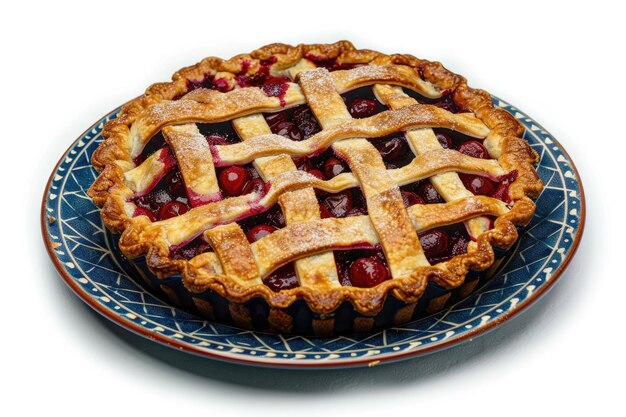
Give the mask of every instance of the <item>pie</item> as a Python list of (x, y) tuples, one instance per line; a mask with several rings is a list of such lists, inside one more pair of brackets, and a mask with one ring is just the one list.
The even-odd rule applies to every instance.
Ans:
[(92, 156), (92, 164), (101, 173), (88, 192), (100, 209), (106, 228), (119, 236), (119, 248), (126, 257), (144, 263), (148, 275), (173, 300), (211, 318), (241, 326), (284, 332), (325, 334), (399, 324), (416, 317), (428, 295), (431, 309), (446, 302), (441, 296), (464, 287), (467, 278), (494, 265), (494, 248), (509, 249), (518, 238), (518, 228), (530, 223), (542, 184), (533, 166), (539, 157), (522, 137), (525, 129), (511, 114), (493, 105), (489, 93), (468, 87), (465, 79), (439, 64), (401, 54), (388, 55), (369, 50), (359, 50), (346, 40), (333, 44), (297, 45), (272, 44), (228, 60), (211, 57), (175, 73), (171, 82), (154, 84), (141, 96), (125, 105), (117, 117), (103, 127), (104, 140)]

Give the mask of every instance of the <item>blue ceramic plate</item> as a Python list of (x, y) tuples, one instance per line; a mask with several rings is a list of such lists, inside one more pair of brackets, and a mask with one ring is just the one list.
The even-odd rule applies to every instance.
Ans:
[(126, 329), (166, 345), (203, 356), (234, 362), (265, 366), (310, 368), (358, 366), (388, 362), (432, 352), (472, 338), (504, 322), (532, 303), (552, 285), (562, 273), (574, 254), (582, 236), (585, 212), (583, 188), (574, 165), (561, 145), (535, 121), (514, 107), (496, 98), (494, 103), (512, 113), (526, 128), (525, 137), (541, 157), (537, 170), (546, 188), (538, 199), (535, 218), (522, 234), (513, 254), (487, 284), (466, 299), (434, 315), (401, 326), (367, 334), (338, 336), (326, 338), (318, 337), (287, 336), (244, 330), (207, 321), (170, 306), (143, 289), (126, 272), (104, 227), (97, 208), (85, 192), (97, 176), (90, 162), (91, 155), (102, 140), (101, 131), (104, 123), (117, 115), (118, 108), (90, 127), (65, 153), (52, 173), (44, 194), (42, 209), (42, 230), (46, 247), (61, 276), (80, 298), (97, 311)]

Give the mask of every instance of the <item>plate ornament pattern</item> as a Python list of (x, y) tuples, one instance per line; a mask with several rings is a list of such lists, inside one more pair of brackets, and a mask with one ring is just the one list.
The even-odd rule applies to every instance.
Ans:
[(400, 326), (370, 333), (323, 337), (288, 336), (241, 329), (207, 321), (169, 305), (147, 291), (130, 277), (111, 237), (102, 223), (99, 210), (85, 193), (97, 176), (90, 162), (91, 155), (102, 140), (101, 133), (104, 123), (116, 116), (119, 108), (110, 113), (87, 130), (65, 153), (52, 173), (44, 194), (42, 209), (42, 232), (47, 249), (61, 276), (77, 295), (90, 306), (122, 327), (161, 343), (203, 356), (229, 361), (265, 366), (290, 367), (340, 367), (365, 365), (402, 359), (437, 350), (471, 338), (507, 320), (535, 300), (553, 284), (563, 271), (574, 254), (582, 235), (585, 211), (582, 186), (574, 165), (565, 151), (549, 133), (522, 111), (495, 97), (494, 104), (512, 113), (526, 128), (525, 138), (541, 157), (537, 170), (545, 188), (537, 200), (535, 217), (521, 235), (512, 255), (508, 257), (496, 275), (480, 289), (456, 304), (438, 313)]

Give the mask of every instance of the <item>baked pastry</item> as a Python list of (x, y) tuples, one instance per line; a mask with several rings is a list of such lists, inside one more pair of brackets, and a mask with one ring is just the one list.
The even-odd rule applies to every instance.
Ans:
[[(308, 332), (324, 334), (345, 330), (360, 330), (411, 320), (429, 287), (439, 295), (461, 287), (470, 271), (483, 271), (494, 264), (494, 247), (508, 249), (518, 238), (517, 227), (527, 225), (536, 209), (532, 199), (543, 187), (532, 165), (539, 157), (522, 138), (525, 129), (507, 112), (494, 106), (488, 93), (468, 87), (465, 79), (437, 64), (406, 55), (390, 55), (355, 48), (350, 42), (322, 45), (271, 45), (227, 60), (211, 57), (175, 73), (172, 82), (151, 85), (142, 96), (130, 102), (103, 129), (104, 140), (91, 159), (100, 174), (89, 190), (109, 231), (120, 233), (119, 248), (129, 259), (145, 259), (145, 271), (173, 302), (191, 306), (208, 317), (281, 332)], [(348, 327), (335, 321), (339, 311), (350, 316)], [(298, 317), (308, 317), (306, 325), (297, 324)]]

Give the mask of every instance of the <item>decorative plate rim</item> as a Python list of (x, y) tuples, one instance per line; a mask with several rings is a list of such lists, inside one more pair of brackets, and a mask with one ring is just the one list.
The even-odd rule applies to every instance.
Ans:
[[(54, 251), (53, 243), (48, 237), (48, 214), (46, 209), (53, 180), (70, 151), (77, 146), (83, 138), (105, 120), (120, 110), (121, 106), (107, 113), (81, 134), (70, 145), (62, 155), (52, 171), (44, 189), (41, 210), (41, 230), (46, 250), (56, 269), (66, 284), (80, 299), (97, 312), (114, 323), (138, 335), (172, 348), (199, 356), (234, 363), (267, 367), (313, 369), (342, 368), (373, 365), (398, 361), (431, 353), (468, 341), (495, 328), (517, 316), (552, 288), (567, 268), (577, 251), (584, 232), (586, 213), (586, 205), (584, 189), (579, 173), (572, 159), (561, 144), (535, 120), (521, 113), (520, 114), (531, 121), (552, 140), (560, 152), (564, 154), (570, 167), (574, 172), (578, 188), (580, 205), (578, 219), (578, 228), (572, 238), (572, 243), (568, 252), (556, 269), (550, 274), (550, 279), (545, 281), (523, 300), (508, 310), (503, 312), (495, 319), (434, 343), (423, 345), (411, 350), (401, 351), (392, 351), (375, 355), (321, 360), (317, 359), (301, 359), (295, 360), (246, 355), (220, 350), (204, 349), (166, 334), (150, 330), (121, 315), (117, 314), (96, 300), (95, 296), (81, 287), (69, 273)], [(494, 103), (507, 106), (519, 112), (517, 108), (492, 95)]]

